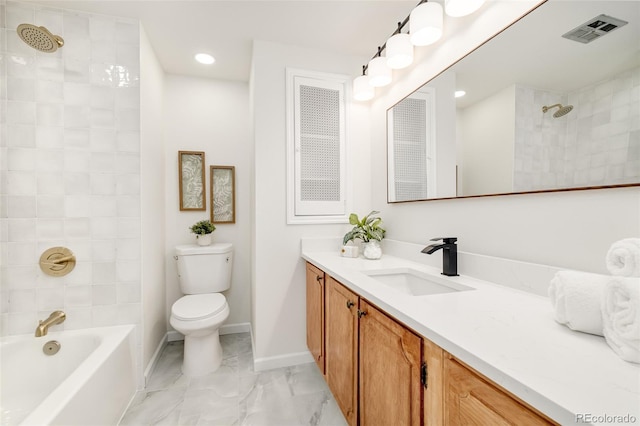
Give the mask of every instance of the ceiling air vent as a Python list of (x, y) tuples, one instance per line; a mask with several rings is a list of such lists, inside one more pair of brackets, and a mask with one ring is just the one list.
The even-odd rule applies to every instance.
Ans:
[(562, 37), (582, 43), (586, 44), (605, 35), (618, 28), (627, 24), (628, 22), (602, 14), (567, 32)]

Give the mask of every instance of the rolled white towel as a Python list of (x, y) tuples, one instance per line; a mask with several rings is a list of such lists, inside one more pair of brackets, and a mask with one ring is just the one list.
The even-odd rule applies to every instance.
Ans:
[(612, 275), (628, 277), (640, 277), (640, 238), (627, 238), (614, 242), (610, 247), (606, 256), (606, 265), (608, 270)]
[(623, 360), (640, 364), (640, 278), (634, 277), (620, 277), (613, 280), (606, 287), (602, 307), (604, 337), (609, 345)]
[(603, 336), (603, 329), (601, 307), (605, 289), (608, 282), (612, 280), (610, 276), (574, 271), (559, 271), (553, 276), (548, 292), (552, 304), (555, 310), (554, 319), (559, 323), (567, 326), (573, 330)]

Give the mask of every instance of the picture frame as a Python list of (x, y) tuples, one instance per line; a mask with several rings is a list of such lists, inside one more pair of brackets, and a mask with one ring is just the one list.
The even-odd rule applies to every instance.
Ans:
[(205, 170), (205, 152), (197, 151), (178, 151), (179, 182), (179, 193), (180, 211), (202, 211), (206, 210)]
[(210, 186), (211, 218), (211, 222), (220, 224), (225, 223), (231, 224), (235, 223), (235, 166), (230, 166), (211, 165), (210, 168)]

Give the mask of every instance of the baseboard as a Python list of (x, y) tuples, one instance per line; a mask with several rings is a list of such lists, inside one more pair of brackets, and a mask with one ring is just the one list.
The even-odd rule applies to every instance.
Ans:
[(240, 333), (251, 332), (251, 328), (250, 323), (239, 323), (235, 324), (222, 325), (220, 328), (220, 335), (233, 334)]
[(294, 353), (270, 357), (258, 358), (254, 359), (254, 372), (263, 371), (278, 368), (310, 363), (315, 361), (309, 350), (304, 352)]
[(148, 379), (153, 372), (155, 368), (161, 353), (167, 344), (169, 340), (168, 339), (168, 332), (160, 341), (146, 368), (144, 372), (143, 381), (143, 385), (145, 389), (148, 382)]
[[(222, 325), (219, 332), (221, 336), (222, 335), (232, 334), (239, 333), (251, 332), (251, 328), (250, 323), (238, 323), (236, 324), (230, 324)], [(167, 332), (167, 342), (179, 341), (184, 340), (184, 335), (175, 330), (171, 330)]]

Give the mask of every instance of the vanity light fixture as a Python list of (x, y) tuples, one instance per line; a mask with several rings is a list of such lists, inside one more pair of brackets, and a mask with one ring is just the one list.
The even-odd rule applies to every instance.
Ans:
[(471, 14), (479, 9), (485, 2), (485, 0), (445, 0), (445, 12), (448, 16), (455, 17), (462, 17)]
[(402, 23), (398, 22), (398, 31), (388, 39), (386, 43), (386, 53), (387, 65), (392, 69), (400, 69), (405, 68), (413, 63), (414, 49), (413, 45), (411, 42), (409, 34), (403, 34), (401, 31)]
[(353, 85), (353, 96), (355, 100), (360, 101), (367, 101), (373, 98), (375, 93), (374, 87), (370, 84), (368, 75), (366, 75), (366, 66), (363, 66), (363, 72), (361, 76), (355, 78)]
[(410, 29), (409, 31), (412, 44), (416, 46), (426, 46), (434, 43), (441, 38), (443, 31), (443, 10), (441, 5), (433, 1), (420, 4), (411, 12), (409, 21)]
[(211, 55), (204, 53), (199, 53), (195, 55), (195, 60), (198, 62), (202, 64), (209, 65), (214, 63), (215, 62), (215, 58)]
[(382, 87), (387, 85), (391, 83), (392, 77), (392, 71), (387, 64), (387, 59), (381, 56), (382, 47), (378, 47), (378, 51), (377, 56), (370, 60), (368, 64), (369, 78), (369, 84), (374, 87)]
[[(444, 16), (442, 6), (434, 1), (422, 0), (403, 21), (398, 23), (398, 27), (384, 44), (378, 47), (377, 52), (367, 65), (363, 66), (363, 74), (355, 78), (353, 84), (353, 99), (360, 101), (364, 101), (372, 99), (374, 95), (373, 89), (365, 86), (381, 87), (390, 83), (392, 79), (392, 69), (400, 69), (409, 66), (413, 61), (413, 49), (409, 44), (416, 46), (424, 46), (434, 43), (440, 39), (443, 33)], [(445, 0), (445, 12), (452, 17), (464, 16), (477, 10), (484, 4), (485, 0)], [(408, 34), (403, 34), (402, 30), (408, 23), (410, 29)], [(386, 49), (386, 57), (381, 56)]]

